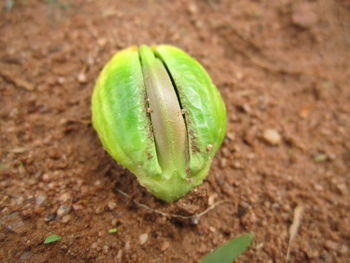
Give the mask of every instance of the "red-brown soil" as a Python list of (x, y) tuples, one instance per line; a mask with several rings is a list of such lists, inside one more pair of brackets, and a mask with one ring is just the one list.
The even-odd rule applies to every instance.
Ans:
[[(0, 262), (111, 262), (180, 263), (195, 262), (206, 253), (230, 238), (246, 232), (253, 232), (257, 235), (250, 249), (236, 262), (285, 262), (289, 237), (288, 230), (292, 222), (295, 208), (300, 204), (304, 211), (299, 231), (291, 248), (290, 262), (350, 262), (350, 22), (350, 5), (348, 1), (321, 0), (317, 1), (244, 1), (217, 0), (179, 1), (114, 1), (110, 0), (88, 1), (68, 1), (68, 11), (56, 5), (50, 7), (45, 1), (18, 1), (10, 11), (2, 7), (0, 17)], [(226, 138), (213, 163), (209, 176), (201, 186), (179, 201), (169, 205), (156, 199), (140, 186), (133, 175), (120, 166), (104, 151), (90, 122), (90, 99), (96, 77), (103, 66), (118, 49), (141, 44), (169, 43), (184, 49), (206, 67), (224, 98), (228, 113), (228, 130)], [(132, 199), (164, 212), (190, 215), (205, 210), (212, 202), (230, 200), (202, 216), (197, 224), (160, 215), (136, 205)], [(61, 235), (63, 240), (47, 245), (42, 242), (52, 233)], [(118, 226), (118, 232), (111, 234), (107, 230)], [(272, 129), (275, 136), (269, 139), (267, 129)], [(124, 197), (118, 190), (128, 193), (131, 199)]]

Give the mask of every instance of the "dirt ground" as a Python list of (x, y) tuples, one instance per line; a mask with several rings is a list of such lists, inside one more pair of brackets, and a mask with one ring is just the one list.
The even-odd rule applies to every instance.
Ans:
[[(180, 263), (194, 262), (223, 242), (242, 233), (254, 232), (256, 236), (251, 248), (236, 262), (286, 262), (289, 232), (296, 206), (304, 209), (299, 231), (291, 247), (290, 262), (350, 262), (350, 1), (232, 0), (173, 1), (149, 0), (114, 1), (110, 0), (63, 1), (67, 6), (36, 0), (17, 0), (10, 11), (2, 5), (0, 13), (0, 256), (0, 262), (113, 262)], [(119, 49), (144, 43), (149, 44), (169, 43), (184, 49), (205, 66), (222, 95), (228, 111), (228, 129), (226, 138), (214, 161), (209, 175), (203, 184), (178, 202), (168, 205), (156, 199), (137, 183), (135, 176), (120, 166), (104, 151), (90, 122), (90, 98), (98, 73), (111, 56)], [(199, 213), (219, 200), (228, 200), (201, 217), (198, 223), (161, 215), (137, 205), (136, 201), (163, 212), (190, 215)], [(45, 246), (42, 241), (50, 234), (60, 234), (62, 240)], [(109, 229), (118, 227), (117, 233), (108, 233)], [(126, 192), (130, 197), (122, 196), (120, 190)]]

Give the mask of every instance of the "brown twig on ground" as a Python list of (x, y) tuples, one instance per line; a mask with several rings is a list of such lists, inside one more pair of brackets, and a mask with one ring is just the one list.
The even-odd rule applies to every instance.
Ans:
[(289, 239), (287, 252), (286, 257), (286, 261), (289, 261), (290, 257), (290, 255), (291, 245), (297, 234), (299, 229), (303, 213), (304, 209), (303, 206), (299, 205), (295, 208), (294, 213), (294, 215), (292, 224), (289, 229)]
[(0, 73), (0, 77), (1, 77), (7, 82), (14, 85), (15, 87), (24, 89), (30, 91), (34, 90), (34, 86), (30, 83), (9, 72), (5, 70), (1, 70)]
[(215, 203), (200, 213), (189, 216), (185, 216), (183, 215), (166, 213), (161, 211), (157, 209), (154, 209), (138, 201), (133, 199), (126, 193), (121, 190), (117, 189), (116, 190), (117, 192), (126, 197), (132, 201), (139, 206), (145, 209), (146, 210), (159, 214), (165, 217), (176, 218), (187, 220), (192, 220), (190, 221), (194, 224), (198, 224), (200, 217), (201, 217), (218, 206), (224, 203), (229, 203), (233, 201), (228, 200), (222, 200)]

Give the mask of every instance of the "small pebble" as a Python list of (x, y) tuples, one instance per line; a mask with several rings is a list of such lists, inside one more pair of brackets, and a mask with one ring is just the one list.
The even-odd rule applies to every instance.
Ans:
[(73, 204), (72, 206), (73, 210), (78, 211), (76, 210), (81, 210), (83, 207), (81, 205), (77, 204)]
[(85, 74), (86, 73), (81, 72), (81, 74), (80, 72), (77, 78), (79, 83), (86, 83), (87, 82), (87, 78)]
[(146, 233), (144, 233), (140, 235), (139, 238), (140, 244), (142, 245), (146, 243), (148, 239), (148, 234)]
[(189, 12), (193, 15), (197, 13), (198, 13), (198, 9), (197, 5), (193, 4), (195, 3), (190, 3), (192, 4), (189, 4), (188, 8)]
[(43, 175), (42, 179), (45, 183), (46, 182), (50, 181), (51, 177), (50, 175), (46, 173), (46, 174)]
[(217, 196), (217, 194), (215, 193), (213, 194), (211, 194), (208, 199), (208, 204), (209, 206), (213, 205)]
[(324, 187), (322, 185), (318, 184), (314, 184), (314, 186), (315, 190), (320, 191), (324, 191)]
[(108, 253), (109, 247), (108, 245), (104, 245), (103, 247), (103, 251), (106, 255)]
[(96, 249), (98, 247), (98, 243), (96, 242), (95, 242), (91, 245), (91, 249)]
[(67, 215), (63, 216), (63, 217), (61, 221), (63, 222), (61, 223), (68, 223), (70, 221), (71, 217), (71, 215)]
[(170, 245), (171, 244), (167, 241), (164, 241), (161, 245), (160, 247), (161, 251), (164, 251), (168, 249)]
[(56, 219), (57, 215), (56, 213), (51, 213), (53, 214), (49, 214), (45, 219), (46, 222), (48, 222), (52, 221)]
[(99, 46), (102, 47), (104, 47), (107, 43), (107, 39), (105, 38), (99, 38), (101, 39), (97, 39), (99, 40), (97, 41)]
[(243, 168), (242, 164), (238, 161), (234, 161), (233, 164), (233, 168), (236, 169), (242, 169)]
[(219, 164), (220, 168), (225, 168), (227, 164), (227, 159), (223, 157), (219, 160)]
[(115, 206), (116, 208), (116, 203), (112, 201), (109, 201), (108, 203), (108, 207), (110, 210), (114, 210)]
[(279, 145), (281, 142), (281, 136), (279, 132), (277, 130), (273, 129), (265, 129), (263, 132), (263, 137), (264, 141), (271, 145)]
[(58, 217), (62, 217), (67, 214), (71, 211), (71, 206), (69, 205), (62, 205), (58, 208), (57, 212), (56, 212)]
[(65, 79), (64, 77), (63, 77), (58, 77), (57, 79), (57, 83), (62, 85), (63, 83), (64, 85)]
[(62, 202), (65, 202), (71, 199), (71, 195), (68, 193), (64, 193), (58, 197), (58, 200)]
[(44, 203), (47, 197), (45, 194), (39, 194), (36, 198), (36, 205), (40, 206), (41, 205)]
[(104, 208), (102, 207), (98, 207), (95, 209), (95, 213), (97, 214), (101, 214), (104, 210)]

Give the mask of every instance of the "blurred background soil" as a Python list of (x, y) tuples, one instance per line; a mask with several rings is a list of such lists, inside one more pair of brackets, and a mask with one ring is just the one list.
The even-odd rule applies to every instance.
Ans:
[[(304, 210), (298, 235), (291, 247), (290, 262), (349, 262), (350, 248), (350, 2), (326, 0), (313, 1), (269, 0), (232, 1), (228, 0), (175, 1), (155, 0), (114, 1), (110, 0), (60, 1), (2, 1), (0, 16), (0, 262), (116, 262), (181, 263), (194, 262), (224, 241), (243, 233), (254, 232), (256, 236), (251, 248), (236, 262), (286, 262), (289, 230), (296, 207), (302, 206)], [(104, 151), (90, 123), (90, 98), (96, 78), (102, 67), (117, 50), (142, 43), (150, 44), (169, 43), (184, 49), (204, 65), (223, 96), (228, 112), (228, 133), (214, 161), (209, 175), (203, 184), (178, 202), (168, 205), (157, 200), (138, 184), (134, 176), (114, 162)], [(130, 200), (137, 201), (164, 212), (190, 215), (201, 212), (217, 201), (228, 200), (200, 218), (197, 224), (163, 216), (141, 207)], [(47, 245), (42, 242), (49, 234), (60, 234), (63, 240)], [(118, 227), (117, 233), (109, 234), (108, 229)], [(132, 199), (123, 196), (118, 190), (128, 193)]]

